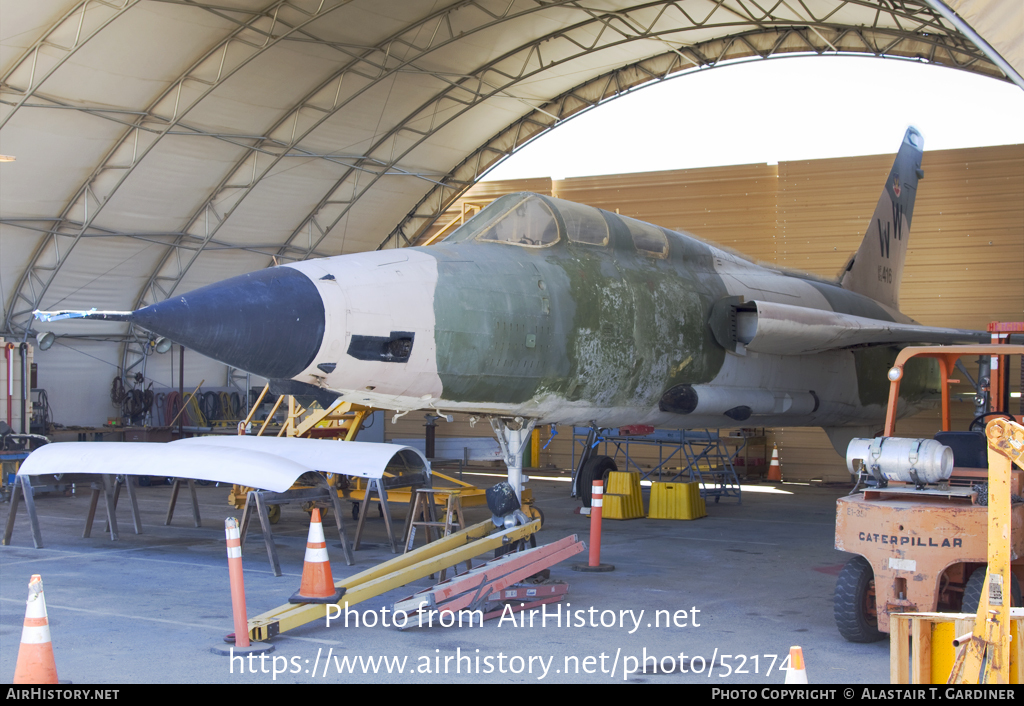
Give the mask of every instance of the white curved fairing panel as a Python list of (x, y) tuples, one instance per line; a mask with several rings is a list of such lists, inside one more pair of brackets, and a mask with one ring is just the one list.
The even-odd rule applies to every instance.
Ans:
[(429, 470), (429, 463), (419, 451), (411, 447), (392, 444), (349, 441), (333, 441), (316, 439), (244, 436), (204, 436), (178, 440), (169, 445), (176, 447), (196, 447), (245, 450), (274, 456), (298, 463), (312, 470), (369, 478), (381, 478), (385, 470), (397, 456), (404, 456), (409, 471)]
[(241, 485), (278, 492), (287, 491), (304, 472), (317, 471), (359, 476), (366, 478), (381, 478), (393, 460), (405, 470), (429, 471), (429, 465), (419, 452), (409, 447), (361, 442), (333, 442), (311, 439), (226, 436), (222, 437), (197, 437), (164, 444), (136, 442), (66, 442), (49, 444), (33, 451), (21, 466), (19, 474), (31, 476), (58, 474), (118, 474), (189, 478)]
[(33, 476), (56, 474), (120, 474), (191, 478), (246, 486), (281, 492), (291, 487), (299, 476), (312, 469), (298, 463), (270, 454), (224, 447), (136, 442), (62, 442), (49, 444), (33, 451), (20, 467), (19, 474)]

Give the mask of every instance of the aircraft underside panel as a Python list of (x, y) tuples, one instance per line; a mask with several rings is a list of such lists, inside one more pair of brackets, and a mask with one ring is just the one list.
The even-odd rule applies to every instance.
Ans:
[[(559, 396), (539, 396), (525, 405), (486, 405), (442, 399), (438, 404), (442, 409), (534, 418), (541, 423), (588, 423), (592, 421), (603, 427), (643, 424), (668, 428), (716, 428), (766, 426), (839, 426), (880, 424), (885, 414), (885, 395), (871, 395), (879, 380), (865, 379), (865, 369), (882, 381), (896, 350), (881, 348), (862, 352), (834, 351), (808, 356), (775, 356), (749, 352), (745, 355), (728, 354), (718, 375), (710, 383), (673, 386), (656, 404), (641, 404), (639, 400), (621, 405), (599, 405), (586, 400), (572, 400)], [(939, 397), (931, 365), (923, 365), (908, 373), (914, 383), (903, 386), (906, 395), (901, 398), (900, 415), (931, 407)]]

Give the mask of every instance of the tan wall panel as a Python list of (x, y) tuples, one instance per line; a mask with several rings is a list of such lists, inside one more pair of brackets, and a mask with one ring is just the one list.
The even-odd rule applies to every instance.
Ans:
[(777, 174), (775, 165), (755, 164), (705, 169), (683, 170), (652, 173), (577, 178), (553, 182), (553, 196), (595, 206), (675, 230), (692, 233), (710, 242), (742, 252), (755, 259), (770, 260), (775, 256), (773, 239)]
[[(835, 278), (861, 242), (894, 158), (890, 155), (873, 156), (590, 177), (563, 180), (535, 179), (480, 183), (467, 193), (466, 202), (481, 205), (507, 192), (532, 191), (584, 203), (692, 234), (761, 262)], [(982, 329), (991, 321), (1024, 321), (1024, 144), (924, 153), (924, 175), (916, 201), (907, 262), (900, 293), (902, 312), (927, 325)], [(820, 429), (769, 429), (769, 440), (778, 444), (786, 479), (848, 481), (845, 463)], [(559, 428), (559, 435), (541, 456), (541, 465), (567, 469), (571, 466), (571, 428)], [(939, 427), (937, 409), (898, 424), (899, 433), (929, 436)], [(439, 423), (438, 436), (489, 436), (491, 430), (484, 420), (473, 430), (461, 415), (454, 424)], [(423, 419), (409, 414), (396, 425), (387, 424), (388, 438), (423, 436)], [(969, 401), (953, 405), (954, 428), (965, 428), (974, 414)], [(657, 450), (634, 449), (641, 463), (657, 463)], [(1012, 387), (1018, 390), (1019, 368), (1015, 363), (1011, 375)], [(970, 393), (966, 383), (954, 386), (954, 392)], [(461, 214), (461, 200), (449, 213)]]

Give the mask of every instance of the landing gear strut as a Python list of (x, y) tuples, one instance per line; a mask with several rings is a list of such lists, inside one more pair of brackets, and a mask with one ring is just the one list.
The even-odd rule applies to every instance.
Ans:
[(523, 463), (523, 452), (536, 424), (536, 419), (524, 420), (521, 416), (511, 420), (492, 417), (489, 420), (500, 447), (508, 470), (508, 481), (521, 502), (523, 483), (530, 480), (522, 475)]

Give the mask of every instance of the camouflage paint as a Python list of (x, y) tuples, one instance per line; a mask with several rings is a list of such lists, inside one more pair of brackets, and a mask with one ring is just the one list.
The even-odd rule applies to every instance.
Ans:
[[(890, 384), (886, 374), (893, 365), (900, 349), (895, 347), (885, 346), (857, 349), (853, 351), (856, 368), (857, 385), (859, 400), (862, 406), (877, 405), (884, 409), (887, 404)], [(900, 382), (900, 401), (904, 404), (917, 405), (939, 400), (941, 395), (941, 384), (938, 361), (931, 358), (916, 357), (909, 360), (904, 369), (903, 377)]]
[[(639, 254), (623, 221), (614, 214), (602, 212), (611, 233), (607, 247), (562, 241), (550, 247), (537, 249), (492, 242), (444, 243), (424, 250), (437, 258), (439, 278), (435, 302), (437, 361), (446, 400), (524, 405), (532, 399), (551, 397), (572, 401), (584, 400), (598, 407), (624, 406), (653, 407), (669, 386), (712, 381), (723, 363), (725, 349), (710, 343), (706, 323), (711, 304), (726, 293), (720, 279), (710, 267), (710, 246), (680, 234), (664, 231), (671, 242), (667, 260)], [(472, 261), (466, 260), (466, 247), (473, 249)]]
[[(717, 384), (727, 353), (711, 333), (708, 323), (711, 306), (731, 294), (714, 264), (724, 253), (692, 236), (661, 229), (669, 241), (668, 257), (661, 259), (638, 251), (622, 217), (596, 208), (609, 227), (609, 243), (603, 246), (568, 241), (558, 200), (537, 196), (552, 208), (563, 237), (548, 247), (527, 247), (473, 239), (494, 217), (489, 208), (446, 241), (429, 248), (416, 248), (437, 259), (438, 279), (434, 302), (437, 371), (443, 385), (442, 400), (479, 407), (516, 406), (521, 414), (550, 402), (548, 408), (577, 403), (598, 414), (601, 409), (632, 408), (639, 417), (657, 408), (662, 395), (677, 385)], [(888, 387), (885, 375), (896, 355), (896, 346), (853, 350), (849, 397), (823, 401), (841, 405), (858, 400), (862, 411), (851, 415), (860, 422), (883, 413)], [(755, 268), (739, 277), (753, 277), (770, 291), (773, 278), (807, 281), (832, 311), (886, 321), (911, 320), (862, 295), (805, 275)], [(912, 405), (931, 400), (937, 391), (937, 369), (930, 361), (920, 361), (907, 375), (902, 397)], [(771, 367), (770, 357), (761, 356), (758, 366)]]

